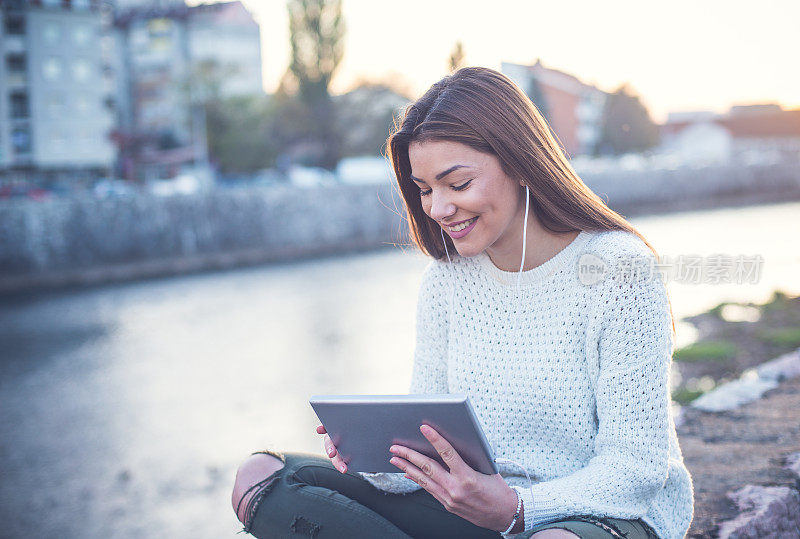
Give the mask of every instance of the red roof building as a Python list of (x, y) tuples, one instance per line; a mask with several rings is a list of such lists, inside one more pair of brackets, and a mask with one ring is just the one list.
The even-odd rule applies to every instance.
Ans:
[(692, 128), (701, 124), (716, 126), (724, 130), (730, 136), (732, 157), (758, 151), (774, 153), (776, 158), (785, 159), (800, 159), (800, 110), (784, 110), (777, 104), (765, 105), (741, 105), (732, 107), (728, 113), (718, 115), (710, 112), (686, 113), (674, 113), (669, 116), (667, 122), (660, 127), (660, 133), (663, 141), (667, 144), (680, 138)]
[(503, 62), (501, 70), (529, 95), (534, 80), (538, 86), (544, 103), (536, 103), (537, 99), (531, 96), (535, 104), (545, 116), (552, 130), (569, 156), (592, 153), (600, 135), (603, 108), (607, 94), (594, 86), (583, 82), (573, 75), (546, 67), (538, 59), (535, 65), (528, 66)]

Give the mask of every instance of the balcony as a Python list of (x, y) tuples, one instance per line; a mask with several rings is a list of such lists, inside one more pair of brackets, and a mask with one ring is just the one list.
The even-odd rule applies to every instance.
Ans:
[(10, 95), (10, 116), (12, 120), (23, 120), (30, 117), (29, 104), (27, 94), (21, 93), (15, 93)]
[(16, 89), (24, 87), (28, 84), (27, 74), (23, 72), (22, 73), (16, 72), (18, 73), (6, 73), (5, 81), (8, 88), (12, 89)]
[(10, 53), (14, 53), (23, 54), (26, 52), (25, 41), (25, 35), (7, 34), (3, 37), (3, 45), (5, 52)]
[(5, 56), (6, 74), (7, 85), (14, 87), (21, 86), (27, 84), (27, 71), (26, 58), (25, 54), (15, 53), (9, 53)]

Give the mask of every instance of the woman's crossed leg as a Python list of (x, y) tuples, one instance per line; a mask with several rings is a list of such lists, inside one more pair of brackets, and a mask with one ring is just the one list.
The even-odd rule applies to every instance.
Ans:
[(402, 539), (417, 538), (485, 538), (500, 539), (499, 533), (477, 526), (450, 512), (429, 493), (421, 489), (407, 495), (386, 493), (376, 488), (355, 472), (342, 473), (335, 469), (328, 458), (316, 455), (303, 453), (258, 452), (252, 455), (239, 467), (232, 497), (234, 509), (245, 531), (259, 538), (301, 535), (322, 539), (345, 537), (381, 537)]

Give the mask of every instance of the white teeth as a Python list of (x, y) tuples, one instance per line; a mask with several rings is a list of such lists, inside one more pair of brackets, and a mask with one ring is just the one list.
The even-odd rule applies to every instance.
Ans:
[(466, 228), (472, 224), (477, 218), (477, 217), (469, 220), (453, 227), (449, 227), (451, 231), (456, 232), (460, 231)]

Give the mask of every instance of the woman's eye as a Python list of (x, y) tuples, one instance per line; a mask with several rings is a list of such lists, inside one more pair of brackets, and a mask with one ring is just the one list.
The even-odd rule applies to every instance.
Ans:
[[(458, 191), (464, 190), (468, 187), (472, 180), (471, 179), (460, 185), (455, 186), (451, 186), (452, 189)], [(432, 191), (432, 189), (424, 189), (420, 188), (420, 196), (429, 196)]]
[(453, 186), (452, 189), (459, 191), (466, 189), (471, 182), (472, 181), (471, 179), (462, 184), (457, 186)]

